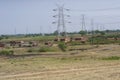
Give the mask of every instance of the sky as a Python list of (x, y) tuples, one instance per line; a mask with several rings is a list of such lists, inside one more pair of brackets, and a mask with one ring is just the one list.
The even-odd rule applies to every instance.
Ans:
[[(81, 28), (82, 22), (82, 16), (83, 14), (85, 18), (84, 21), (85, 25), (84, 29), (90, 30), (91, 28), (91, 23), (93, 20), (94, 29), (98, 29), (102, 30), (109, 29), (120, 29), (120, 0), (0, 0), (0, 35), (3, 34), (20, 34), (39, 33), (50, 33), (54, 32), (57, 28), (57, 22), (56, 24), (52, 24), (52, 22), (57, 21), (57, 18), (54, 18), (53, 16), (58, 14), (58, 12), (53, 11), (53, 9), (57, 9), (57, 5), (61, 6), (62, 5), (64, 4), (64, 8), (69, 9), (71, 10), (69, 11), (64, 11), (64, 14), (70, 15), (70, 17), (65, 17), (65, 24), (67, 32), (74, 32), (79, 31), (83, 28)], [(69, 24), (66, 22), (70, 21), (71, 23)]]

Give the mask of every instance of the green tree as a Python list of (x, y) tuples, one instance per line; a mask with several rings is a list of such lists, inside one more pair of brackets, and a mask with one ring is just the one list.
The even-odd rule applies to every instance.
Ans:
[(83, 36), (87, 34), (87, 31), (81, 31), (78, 33), (82, 35), (80, 36)]

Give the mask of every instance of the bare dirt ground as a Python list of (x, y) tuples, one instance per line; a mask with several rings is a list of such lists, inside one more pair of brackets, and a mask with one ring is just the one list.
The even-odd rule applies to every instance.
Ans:
[[(118, 45), (103, 45), (105, 46), (101, 46), (98, 48), (82, 52), (77, 52), (80, 54), (73, 55), (75, 56), (72, 58), (59, 58), (59, 56), (55, 55), (54, 58), (43, 58), (41, 56), (35, 57), (20, 58), (10, 59), (6, 59), (0, 58), (0, 80), (120, 80), (120, 60), (106, 60), (96, 59), (99, 58), (113, 56), (120, 56), (120, 46)], [(81, 57), (85, 57), (83, 58), (81, 60)], [(76, 58), (76, 55), (77, 56), (79, 57)], [(93, 58), (94, 56), (95, 58), (95, 59)], [(48, 57), (48, 55), (46, 56)], [(64, 57), (66, 57), (65, 55)]]
[(92, 66), (88, 67), (90, 66), (85, 67), (71, 68), (51, 70), (39, 72), (28, 72), (19, 74), (9, 75), (0, 76), (0, 80), (119, 80), (120, 78), (120, 63), (116, 62), (112, 62), (114, 63), (107, 63), (103, 65), (102, 64), (98, 66), (97, 64), (97, 66), (93, 65), (95, 66)]

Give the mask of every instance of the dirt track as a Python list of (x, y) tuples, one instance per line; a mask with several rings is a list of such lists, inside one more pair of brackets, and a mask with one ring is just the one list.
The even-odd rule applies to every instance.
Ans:
[[(104, 57), (116, 56), (120, 56), (120, 47), (119, 45), (115, 46), (114, 45), (110, 45), (106, 46), (100, 46), (99, 48), (86, 51), (77, 53), (78, 54), (45, 54), (41, 54), (33, 56), (34, 55), (24, 55), (24, 59), (23, 56), (19, 55), (14, 58), (2, 59), (4, 58), (0, 59), (0, 80), (120, 80), (120, 60), (104, 60), (98, 59)], [(72, 56), (74, 58), (64, 58), (65, 57), (70, 57)], [(64, 57), (62, 58), (60, 57)], [(37, 56), (39, 57), (36, 57)]]
[(0, 80), (119, 80), (120, 78), (120, 64), (109, 64), (104, 66), (100, 65), (102, 66), (88, 67), (81, 68), (71, 69), (62, 69), (45, 71), (41, 72), (37, 72), (31, 73), (29, 72), (20, 74), (10, 75), (0, 76)]

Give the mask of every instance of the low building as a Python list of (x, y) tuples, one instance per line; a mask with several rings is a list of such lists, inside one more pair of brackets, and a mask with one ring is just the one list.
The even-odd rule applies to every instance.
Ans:
[(86, 37), (75, 37), (70, 39), (72, 40), (70, 41), (76, 41), (84, 43), (89, 39)]
[(5, 46), (5, 44), (1, 42), (0, 43), (0, 48), (6, 47)]

